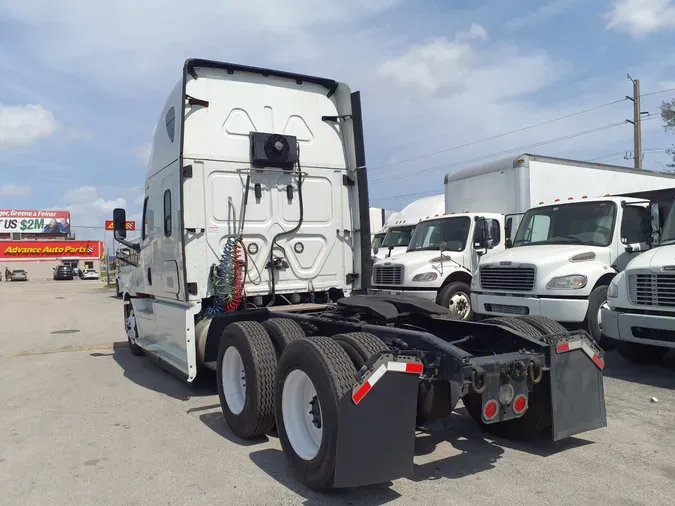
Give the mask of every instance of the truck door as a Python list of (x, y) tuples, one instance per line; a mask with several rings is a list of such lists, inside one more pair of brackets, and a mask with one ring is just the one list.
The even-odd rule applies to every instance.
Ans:
[(159, 249), (160, 261), (157, 266), (159, 275), (158, 284), (161, 280), (161, 290), (164, 297), (178, 298), (180, 291), (178, 258), (181, 258), (180, 245), (180, 234), (175, 228), (178, 223), (177, 211), (179, 194), (177, 190), (178, 179), (177, 170), (177, 161), (171, 167), (165, 170), (166, 174), (162, 180), (162, 212), (161, 235), (158, 241), (160, 245)]
[(620, 241), (617, 245), (618, 249), (616, 260), (614, 263), (618, 271), (622, 271), (631, 260), (641, 252), (646, 251), (649, 247), (646, 240), (649, 233), (648, 208), (643, 205), (626, 205), (623, 210), (619, 227), (620, 237)]

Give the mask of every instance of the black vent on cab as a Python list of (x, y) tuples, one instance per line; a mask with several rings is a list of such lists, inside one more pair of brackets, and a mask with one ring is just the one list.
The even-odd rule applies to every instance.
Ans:
[(298, 155), (297, 140), (295, 136), (258, 132), (250, 132), (251, 158), (251, 164), (255, 167), (273, 167), (285, 169), (293, 169), (298, 160)]

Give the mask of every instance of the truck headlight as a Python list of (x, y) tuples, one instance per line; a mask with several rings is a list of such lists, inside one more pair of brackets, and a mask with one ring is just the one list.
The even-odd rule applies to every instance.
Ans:
[(423, 273), (415, 275), (412, 279), (413, 282), (424, 282), (435, 281), (437, 278), (437, 274), (434, 272), (425, 272), (427, 273)]
[(580, 289), (585, 287), (587, 283), (587, 277), (584, 275), (569, 275), (567, 276), (555, 277), (548, 282), (547, 287), (549, 289), (557, 290), (558, 289)]
[(607, 290), (607, 298), (617, 298), (619, 293), (619, 289), (617, 281), (616, 283), (616, 278), (614, 278), (610, 283)]

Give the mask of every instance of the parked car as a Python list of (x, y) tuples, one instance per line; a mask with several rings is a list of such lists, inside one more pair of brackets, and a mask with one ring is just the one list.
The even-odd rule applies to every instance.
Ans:
[(99, 279), (99, 273), (94, 269), (85, 269), (82, 275), (82, 279)]
[(53, 280), (73, 280), (74, 277), (72, 267), (67, 265), (59, 265), (54, 269), (54, 273)]
[(27, 273), (26, 271), (21, 269), (12, 270), (10, 280), (13, 281), (27, 281)]

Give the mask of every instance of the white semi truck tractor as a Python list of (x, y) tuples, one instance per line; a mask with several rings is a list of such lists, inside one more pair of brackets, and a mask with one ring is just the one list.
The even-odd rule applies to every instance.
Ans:
[[(654, 244), (651, 250), (642, 253), (628, 263), (624, 270), (612, 279), (607, 290), (607, 304), (601, 308), (602, 334), (608, 338), (613, 339), (619, 353), (629, 361), (648, 363), (660, 361), (670, 350), (675, 349), (675, 208), (672, 198), (664, 203), (654, 202), (650, 209), (650, 227), (655, 237)], [(665, 225), (661, 228), (661, 216), (666, 216)]]
[(180, 80), (163, 107), (156, 128), (146, 181), (141, 236), (137, 242), (126, 238), (125, 209), (113, 210), (115, 238), (136, 254), (134, 278), (124, 296), (124, 324), (131, 354), (147, 357), (191, 383), (207, 369), (215, 370), (220, 404), (227, 426), (241, 439), (255, 439), (275, 429), (288, 464), (302, 484), (319, 491), (383, 483), (413, 474), (416, 429), (449, 420), (460, 400), (481, 429), (506, 437), (531, 437), (544, 433), (554, 441), (606, 425), (602, 353), (584, 333), (565, 332), (557, 323), (546, 319), (500, 318), (483, 323), (461, 322), (447, 309), (424, 299), (368, 294), (371, 263), (369, 209), (360, 95), (333, 79), (192, 58), (185, 62)]
[(384, 258), (373, 264), (373, 289), (381, 293), (422, 297), (448, 308), (463, 320), (471, 320), (474, 314), (470, 294), (473, 276), (480, 259), (504, 250), (523, 213), (542, 200), (552, 200), (563, 186), (580, 188), (584, 184), (583, 180), (569, 181), (569, 170), (575, 168), (572, 161), (547, 157), (524, 154), (448, 173), (445, 177), (445, 213), (437, 216), (426, 216), (416, 227), (406, 253), (398, 255), (394, 259)]
[(525, 315), (546, 316), (572, 329), (584, 328), (598, 343), (602, 343), (601, 308), (607, 300), (607, 290), (612, 280), (636, 256), (650, 247), (650, 235), (645, 224), (648, 218), (649, 194), (675, 186), (675, 175), (622, 167), (568, 161), (563, 168), (552, 163), (537, 176), (547, 179), (563, 170), (569, 179), (557, 181), (553, 188), (558, 194), (557, 198), (543, 201), (525, 213), (509, 248), (481, 260), (471, 287), (472, 307), (479, 317), (492, 316)]

